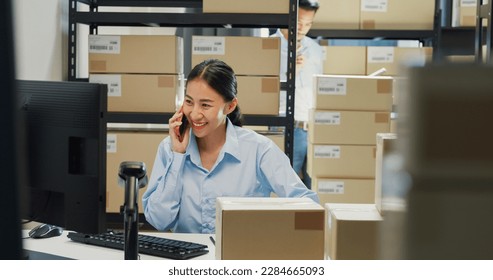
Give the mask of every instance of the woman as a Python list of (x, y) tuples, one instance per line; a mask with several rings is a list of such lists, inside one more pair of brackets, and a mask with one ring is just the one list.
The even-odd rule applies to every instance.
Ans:
[[(215, 214), (216, 198), (223, 196), (246, 197), (267, 197), (274, 193), (281, 197), (309, 197), (318, 203), (318, 198), (315, 193), (306, 188), (292, 168), (286, 155), (269, 139), (250, 130), (241, 127), (241, 114), (238, 106), (236, 77), (231, 67), (219, 60), (207, 60), (194, 67), (187, 78), (185, 100), (182, 108), (169, 119), (169, 137), (165, 138), (159, 145), (149, 185), (143, 197), (143, 203), (146, 220), (158, 230), (171, 230), (175, 232), (215, 233)], [(187, 125), (180, 133), (180, 126)]]

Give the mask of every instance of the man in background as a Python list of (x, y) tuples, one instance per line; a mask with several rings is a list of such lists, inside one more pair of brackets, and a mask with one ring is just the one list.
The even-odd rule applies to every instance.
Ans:
[[(294, 126), (293, 161), (293, 168), (300, 176), (307, 187), (311, 189), (311, 179), (306, 171), (306, 166), (308, 133), (307, 135), (308, 123), (309, 109), (313, 107), (313, 75), (319, 74), (323, 74), (323, 51), (319, 44), (314, 40), (306, 36), (312, 25), (316, 13), (319, 8), (319, 4), (317, 0), (299, 0), (298, 9), (297, 42), (296, 74), (295, 89)], [(278, 29), (273, 36), (281, 38), (281, 80), (287, 80), (286, 75), (287, 71), (288, 33), (288, 29)]]

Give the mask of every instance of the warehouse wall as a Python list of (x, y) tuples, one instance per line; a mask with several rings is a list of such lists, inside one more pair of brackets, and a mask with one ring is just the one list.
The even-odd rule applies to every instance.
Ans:
[(63, 67), (65, 59), (63, 53), (63, 38), (67, 36), (63, 29), (63, 18), (66, 14), (66, 10), (62, 7), (67, 5), (67, 1), (61, 0), (17, 0), (12, 2), (14, 7), (14, 32), (16, 48), (16, 62), (17, 78), (22, 79), (45, 80), (62, 80), (64, 74)]
[[(16, 49), (17, 77), (21, 79), (44, 80), (67, 80), (67, 70), (68, 10), (68, 0), (18, 0), (13, 2), (14, 10), (14, 28)], [(83, 78), (88, 78), (87, 61), (87, 37), (89, 30), (88, 26), (80, 25), (78, 29), (78, 51), (77, 55), (78, 77)], [(160, 28), (142, 27), (138, 28), (124, 27), (108, 27), (99, 29), (99, 34), (175, 34), (177, 28)], [(183, 8), (101, 8), (100, 11), (139, 12), (159, 11), (166, 12), (184, 12)], [(82, 11), (88, 11), (87, 5), (79, 4)]]

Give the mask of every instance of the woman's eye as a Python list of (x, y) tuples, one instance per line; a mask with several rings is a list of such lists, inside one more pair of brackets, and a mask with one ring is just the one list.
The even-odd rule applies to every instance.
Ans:
[(192, 104), (192, 101), (190, 100), (185, 100), (185, 104), (190, 105)]

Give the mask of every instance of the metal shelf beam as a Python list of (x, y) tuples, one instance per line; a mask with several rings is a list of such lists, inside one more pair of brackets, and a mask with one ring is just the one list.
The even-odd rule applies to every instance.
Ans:
[(288, 14), (225, 14), (209, 13), (205, 14), (201, 13), (143, 13), (121, 12), (76, 12), (74, 16), (77, 23), (90, 25), (103, 26), (149, 26), (172, 27), (231, 27), (258, 28), (262, 27), (271, 28), (275, 27), (288, 28)]

